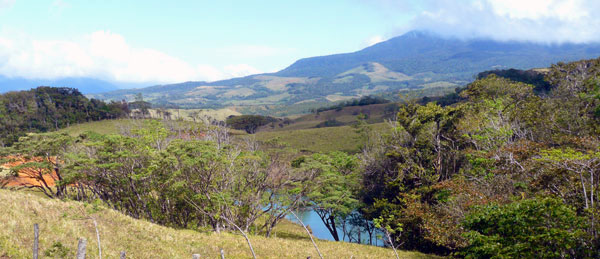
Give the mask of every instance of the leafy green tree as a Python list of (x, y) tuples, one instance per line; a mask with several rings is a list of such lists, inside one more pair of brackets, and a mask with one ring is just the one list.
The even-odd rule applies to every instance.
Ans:
[(313, 172), (314, 176), (311, 189), (307, 196), (313, 209), (319, 216), (336, 242), (340, 240), (337, 222), (341, 219), (343, 220), (358, 208), (359, 203), (357, 195), (360, 179), (357, 170), (357, 158), (342, 152), (334, 152), (329, 154), (315, 154), (302, 163), (300, 168), (304, 171)]
[(393, 229), (403, 224), (406, 235), (391, 234), (395, 238), (400, 238), (404, 240), (394, 240), (410, 250), (423, 245), (421, 238), (421, 229), (419, 217), (412, 215), (416, 211), (408, 209), (415, 203), (431, 204), (436, 202), (432, 185), (449, 178), (458, 172), (461, 161), (459, 138), (456, 128), (457, 122), (461, 117), (461, 107), (442, 107), (433, 103), (422, 105), (417, 104), (413, 101), (408, 101), (400, 107), (397, 117), (397, 126), (389, 136), (382, 138), (382, 141), (372, 143), (363, 154), (363, 181), (362, 202), (367, 205), (363, 210), (368, 219), (387, 218), (394, 218), (387, 224)]
[(559, 200), (551, 198), (538, 198), (525, 200), (503, 205), (490, 204), (479, 208), (465, 217), (463, 225), (467, 231), (466, 237), (469, 241), (469, 245), (461, 254), (468, 258), (576, 258), (593, 257), (593, 251), (589, 249), (590, 244), (586, 242), (586, 233), (582, 228), (585, 224), (585, 220), (581, 217), (570, 207), (564, 204)]
[(261, 126), (266, 125), (271, 122), (275, 122), (277, 120), (271, 117), (257, 115), (242, 115), (238, 116), (231, 116), (226, 119), (226, 124), (235, 129), (244, 130), (248, 133), (251, 134), (255, 133), (257, 129)]
[[(34, 183), (25, 182), (21, 187), (24, 188), (33, 188), (39, 190), (47, 196), (51, 198), (58, 198), (63, 196), (67, 190), (67, 185), (63, 176), (63, 162), (67, 153), (74, 138), (65, 133), (31, 133), (26, 136), (22, 137), (11, 147), (0, 148), (0, 157), (4, 157), (4, 160), (8, 162), (22, 161), (21, 164), (11, 168), (11, 170), (14, 174), (21, 173), (34, 180)], [(53, 180), (50, 183), (49, 179)]]
[[(267, 155), (259, 151), (245, 150), (238, 146), (218, 136), (206, 136), (202, 138), (177, 138), (178, 128), (167, 129), (165, 123), (155, 120), (147, 120), (141, 128), (134, 129), (127, 135), (100, 135), (88, 132), (81, 136), (67, 159), (68, 181), (77, 190), (76, 198), (84, 200), (101, 199), (110, 206), (135, 218), (145, 218), (155, 223), (182, 228), (209, 228), (218, 232), (222, 230), (238, 230), (245, 234), (254, 226), (255, 231), (265, 231), (267, 237), (277, 223), (290, 211), (298, 207), (310, 185), (309, 179), (301, 174), (296, 174), (283, 163), (271, 160)], [(219, 130), (210, 130), (216, 125), (208, 125), (206, 134), (223, 135)], [(260, 227), (255, 223), (260, 217), (266, 221)]]

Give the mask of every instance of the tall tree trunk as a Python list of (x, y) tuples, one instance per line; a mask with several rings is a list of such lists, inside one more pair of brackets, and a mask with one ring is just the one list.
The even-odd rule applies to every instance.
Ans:
[(329, 223), (331, 227), (331, 229), (330, 230), (335, 241), (339, 241), (339, 235), (336, 226), (335, 221), (335, 217), (332, 215), (330, 215), (329, 218)]

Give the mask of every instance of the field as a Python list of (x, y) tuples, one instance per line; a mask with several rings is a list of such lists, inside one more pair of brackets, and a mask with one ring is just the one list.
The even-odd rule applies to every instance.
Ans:
[(57, 132), (65, 132), (72, 136), (76, 136), (84, 132), (88, 131), (92, 131), (101, 134), (116, 134), (121, 133), (121, 129), (126, 129), (124, 128), (130, 127), (141, 121), (126, 119), (118, 119), (116, 120), (106, 120), (90, 122), (73, 125), (69, 127), (60, 130)]
[(336, 109), (315, 113), (306, 114), (301, 116), (296, 116), (292, 119), (290, 124), (283, 124), (276, 123), (263, 126), (258, 131), (285, 131), (314, 128), (323, 123), (333, 120), (342, 125), (349, 125), (355, 123), (359, 114), (363, 114), (367, 115), (367, 123), (377, 123), (384, 122), (386, 117), (391, 117), (394, 113), (394, 109), (397, 104), (391, 103), (385, 104), (378, 104), (362, 106), (354, 106), (344, 107), (340, 110), (336, 110)]
[[(91, 217), (97, 221), (101, 240), (102, 255), (106, 258), (118, 258), (120, 251), (127, 251), (127, 258), (191, 258), (192, 253), (199, 253), (202, 258), (217, 258), (221, 247), (225, 252), (226, 258), (250, 258), (251, 254), (244, 239), (241, 235), (226, 233), (221, 234), (188, 230), (180, 230), (156, 225), (146, 221), (131, 218), (97, 204), (88, 204), (72, 201), (62, 201), (43, 198), (27, 192), (19, 192), (0, 190), (0, 219), (0, 258), (30, 258), (33, 241), (33, 223), (40, 224), (40, 254), (50, 253), (53, 245), (63, 247), (62, 251), (68, 252), (68, 257), (74, 257), (78, 238), (82, 237), (88, 239), (88, 258), (98, 258), (98, 253), (95, 230)], [(252, 235), (250, 238), (258, 258), (319, 258), (306, 234), (300, 226), (287, 222), (275, 229), (276, 237), (268, 238)], [(318, 245), (325, 258), (394, 258), (393, 250), (373, 246), (317, 240)], [(431, 256), (410, 252), (399, 252), (401, 258), (431, 258)]]
[[(255, 140), (271, 151), (276, 150), (285, 150), (295, 153), (299, 152), (306, 153), (341, 151), (352, 153), (358, 152), (364, 143), (364, 138), (351, 126), (344, 126), (320, 128), (311, 128), (320, 121), (318, 120), (309, 120), (305, 118), (300, 118), (299, 122), (286, 126), (282, 129), (261, 131), (253, 135), (247, 134), (241, 131), (231, 130), (231, 133), (239, 139), (248, 138)], [(91, 131), (102, 134), (117, 134), (127, 128), (136, 127), (142, 124), (142, 120), (135, 120), (123, 119), (121, 120), (109, 120), (85, 123), (74, 125), (59, 131), (75, 136), (87, 131)], [(389, 127), (387, 123), (376, 123), (368, 125), (373, 131), (380, 132)], [(354, 116), (343, 115), (339, 117), (341, 121), (350, 123), (354, 120)], [(323, 113), (333, 113), (336, 111), (329, 111)]]
[[(356, 122), (358, 114), (368, 114), (367, 121), (373, 131), (381, 132), (389, 126), (384, 122), (386, 117), (393, 113), (394, 104), (376, 104), (374, 105), (345, 107), (340, 110), (331, 110), (291, 117), (290, 124), (277, 122), (260, 127), (256, 134), (250, 135), (238, 130), (230, 130), (239, 139), (247, 138), (257, 141), (269, 151), (278, 151), (283, 150), (289, 153), (307, 153), (341, 151), (352, 153), (358, 152), (364, 143), (365, 139), (352, 125)], [(74, 137), (86, 131), (91, 131), (102, 134), (118, 134), (129, 128), (140, 127), (142, 120), (121, 119), (117, 120), (108, 120), (78, 124), (59, 131), (66, 132)], [(329, 127), (316, 127), (334, 119), (341, 126)], [(180, 114), (189, 114), (191, 110), (180, 110)]]
[[(273, 146), (272, 149), (278, 149), (287, 148), (293, 152), (311, 153), (320, 152), (342, 151), (350, 153), (357, 153), (364, 144), (364, 137), (357, 133), (357, 129), (350, 126), (340, 126), (339, 127), (313, 128), (282, 131), (259, 132), (255, 134), (255, 139), (261, 143), (267, 143)], [(385, 131), (389, 127), (387, 123), (379, 123), (369, 125), (372, 131), (379, 132)]]

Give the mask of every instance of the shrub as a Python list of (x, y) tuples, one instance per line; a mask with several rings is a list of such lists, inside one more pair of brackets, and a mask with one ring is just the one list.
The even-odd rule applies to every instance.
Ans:
[(315, 124), (315, 128), (333, 127), (342, 126), (345, 124), (334, 119), (327, 119), (329, 120), (320, 123), (316, 125)]
[(461, 253), (468, 258), (579, 258), (590, 256), (582, 254), (586, 246), (586, 224), (584, 218), (577, 216), (576, 212), (559, 200), (551, 198), (538, 199), (540, 198), (520, 201), (504, 205), (493, 204), (477, 208), (470, 214), (466, 216), (463, 225), (468, 232), (465, 235), (470, 245)]
[(45, 250), (44, 254), (46, 257), (55, 258), (65, 258), (73, 256), (69, 248), (65, 246), (59, 241), (55, 241), (51, 247), (49, 249)]
[(239, 116), (231, 116), (226, 119), (226, 123), (232, 128), (240, 130), (244, 130), (250, 134), (254, 134), (258, 128), (258, 127), (266, 125), (273, 122), (277, 121), (275, 118), (266, 116), (256, 115), (241, 115)]

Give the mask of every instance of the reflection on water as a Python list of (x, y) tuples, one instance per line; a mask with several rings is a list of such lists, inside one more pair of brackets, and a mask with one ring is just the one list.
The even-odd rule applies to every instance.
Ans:
[[(334, 240), (332, 236), (327, 228), (320, 218), (317, 213), (312, 210), (304, 210), (297, 213), (298, 217), (302, 220), (304, 224), (308, 226), (311, 231), (312, 229), (313, 236), (319, 239), (330, 240)], [(363, 231), (359, 234), (355, 231), (351, 241), (356, 243), (360, 234), (361, 243), (365, 244), (369, 244), (369, 235), (367, 231)], [(382, 235), (378, 232), (372, 235), (372, 245), (383, 246), (383, 242), (382, 239), (378, 238), (377, 235)], [(338, 226), (338, 230), (340, 238), (349, 243), (350, 239), (348, 236), (343, 236), (342, 228)], [(292, 215), (288, 215), (287, 219), (297, 223), (297, 219)]]

